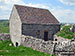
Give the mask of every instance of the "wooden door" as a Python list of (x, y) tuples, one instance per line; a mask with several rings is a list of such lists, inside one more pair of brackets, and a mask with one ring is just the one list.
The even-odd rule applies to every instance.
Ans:
[(48, 31), (46, 31), (48, 30), (44, 31), (44, 40), (47, 41), (48, 41)]

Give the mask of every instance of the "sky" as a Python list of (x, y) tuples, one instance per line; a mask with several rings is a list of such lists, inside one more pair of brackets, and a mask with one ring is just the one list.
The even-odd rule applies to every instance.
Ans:
[(35, 7), (39, 8), (43, 8), (47, 9), (57, 18), (60, 23), (75, 23), (75, 0), (0, 0), (0, 20), (5, 19), (3, 20), (8, 19), (9, 19), (14, 3), (15, 4), (27, 6)]

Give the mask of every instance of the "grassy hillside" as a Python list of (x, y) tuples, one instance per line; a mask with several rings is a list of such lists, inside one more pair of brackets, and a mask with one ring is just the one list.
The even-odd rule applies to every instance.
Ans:
[[(50, 54), (45, 53), (34, 50), (31, 48), (20, 46), (16, 48), (14, 46), (10, 46), (8, 45), (12, 42), (8, 40), (4, 41), (0, 41), (0, 56), (2, 55), (5, 56), (50, 56)], [(54, 54), (54, 56), (55, 56), (55, 55)]]
[(75, 33), (71, 32), (70, 29), (71, 25), (69, 26), (64, 26), (60, 32), (55, 35), (63, 37), (69, 39), (75, 38), (74, 37), (74, 35)]
[(9, 21), (7, 20), (0, 20), (0, 33), (9, 33)]

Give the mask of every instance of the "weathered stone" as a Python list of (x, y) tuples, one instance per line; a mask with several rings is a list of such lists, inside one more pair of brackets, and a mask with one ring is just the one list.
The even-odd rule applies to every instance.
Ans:
[(33, 48), (35, 50), (43, 52), (50, 53), (50, 51), (52, 44), (51, 46), (51, 41), (45, 41), (41, 39), (30, 37), (32, 36), (27, 37), (25, 36), (20, 37), (22, 38), (22, 45), (25, 46)]
[(10, 35), (5, 33), (1, 33), (0, 36), (0, 40), (5, 40), (10, 39)]

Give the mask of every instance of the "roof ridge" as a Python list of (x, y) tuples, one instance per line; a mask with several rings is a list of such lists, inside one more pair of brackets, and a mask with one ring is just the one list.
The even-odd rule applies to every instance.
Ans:
[(43, 8), (35, 7), (24, 5), (13, 4), (15, 5), (13, 6), (18, 6), (27, 7), (37, 9), (47, 10), (50, 11), (47, 9)]

